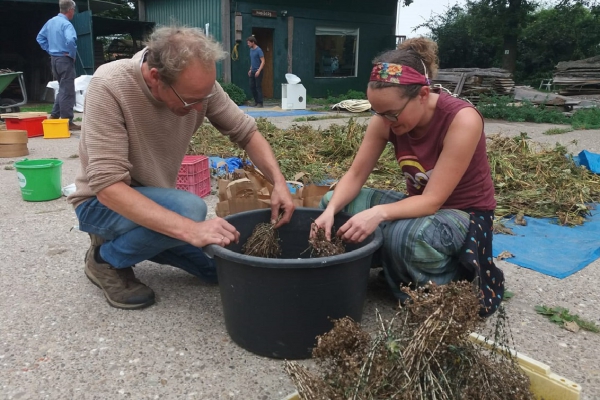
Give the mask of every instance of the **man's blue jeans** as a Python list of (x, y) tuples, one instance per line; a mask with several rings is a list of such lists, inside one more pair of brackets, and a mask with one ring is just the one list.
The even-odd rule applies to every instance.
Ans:
[[(108, 241), (101, 246), (100, 254), (103, 259), (115, 268), (126, 268), (145, 260), (149, 260), (157, 263), (171, 265), (182, 269), (207, 282), (217, 283), (216, 269), (214, 260), (206, 256), (202, 249), (138, 225), (104, 206), (95, 197), (79, 205), (75, 211), (79, 220), (79, 229), (86, 232), (100, 236)], [(135, 190), (167, 209), (198, 222), (205, 221), (207, 210), (206, 204), (200, 197), (188, 192), (174, 189), (147, 187), (134, 187)]]

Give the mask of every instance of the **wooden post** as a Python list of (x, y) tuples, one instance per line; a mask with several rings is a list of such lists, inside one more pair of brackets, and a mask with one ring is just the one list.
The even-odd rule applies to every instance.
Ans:
[(288, 24), (288, 57), (287, 55), (288, 61), (288, 66), (287, 71), (288, 73), (292, 73), (292, 69), (293, 49), (293, 39), (294, 21), (294, 17), (289, 17), (287, 18)]
[[(231, 29), (230, 0), (221, 0), (221, 13), (222, 29), (221, 34), (222, 40), (221, 40), (224, 50), (230, 55), (231, 53)], [(224, 83), (231, 83), (231, 59), (228, 55), (223, 61), (222, 66), (222, 77)]]

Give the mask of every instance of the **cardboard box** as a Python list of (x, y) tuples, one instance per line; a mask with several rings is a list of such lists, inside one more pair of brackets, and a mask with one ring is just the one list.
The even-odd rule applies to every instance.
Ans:
[[(237, 170), (223, 178), (220, 178), (217, 183), (219, 200), (215, 209), (217, 216), (224, 217), (228, 215), (250, 210), (266, 208), (270, 208), (270, 199), (274, 185), (267, 181), (263, 174), (257, 169), (251, 166), (247, 166), (245, 170)], [(299, 188), (292, 196), (295, 207), (306, 207), (317, 208), (323, 195), (330, 190), (330, 186), (309, 185), (304, 188), (302, 182), (292, 181), (288, 182)]]

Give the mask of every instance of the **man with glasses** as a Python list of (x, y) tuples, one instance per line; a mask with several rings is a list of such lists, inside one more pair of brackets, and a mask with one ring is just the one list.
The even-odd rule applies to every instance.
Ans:
[(129, 60), (120, 60), (101, 66), (94, 75), (88, 87), (79, 152), (81, 167), (76, 179), (76, 191), (67, 199), (75, 207), (80, 229), (90, 234), (91, 244), (85, 256), (85, 273), (92, 283), (101, 288), (110, 305), (125, 309), (137, 309), (153, 304), (155, 300), (154, 292), (135, 277), (132, 266), (146, 260), (178, 267), (206, 282), (216, 282), (215, 264), (201, 249), (209, 243), (224, 246), (239, 240), (239, 232), (223, 218), (206, 219), (207, 207), (204, 201), (194, 194), (174, 189), (179, 169), (191, 138), (206, 118), (223, 134), (246, 151), (253, 162), (274, 186), (271, 199), (273, 220), (283, 213), (276, 227), (289, 222), (294, 209), (292, 199), (271, 148), (257, 129), (254, 119), (244, 113), (234, 104), (216, 81), (216, 62), (226, 56), (220, 45), (195, 28), (163, 27), (151, 34), (147, 47)]

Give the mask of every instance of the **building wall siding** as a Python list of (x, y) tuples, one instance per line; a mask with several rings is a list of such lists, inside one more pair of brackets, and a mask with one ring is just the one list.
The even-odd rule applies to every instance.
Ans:
[[(171, 0), (146, 0), (146, 20), (156, 22), (157, 26), (167, 26), (171, 24), (183, 25), (205, 29), (205, 24), (209, 23), (209, 34), (221, 43), (221, 31), (222, 27), (221, 8), (221, 0), (179, 0), (175, 1)], [(217, 76), (222, 77), (222, 63), (217, 64)]]
[[(252, 34), (252, 27), (273, 29), (273, 86), (275, 98), (281, 98), (281, 84), (286, 83), (285, 76), (288, 65), (288, 18), (281, 15), (281, 11), (286, 10), (289, 17), (294, 16), (293, 44), (293, 73), (301, 78), (309, 96), (316, 97), (324, 97), (330, 94), (346, 93), (350, 89), (364, 91), (368, 80), (372, 59), (380, 52), (393, 48), (394, 40), (396, 1), (382, 0), (375, 8), (371, 3), (360, 0), (334, 0), (326, 2), (319, 0), (290, 1), (286, 0), (264, 0), (259, 2), (237, 1), (231, 3), (229, 24), (231, 28), (230, 43), (223, 43), (224, 48), (229, 51), (235, 47), (235, 12), (242, 14), (242, 39), (238, 46), (239, 59), (231, 61), (231, 81), (245, 90), (250, 99), (250, 93), (247, 74), (249, 63), (249, 51), (245, 39)], [(357, 77), (315, 78), (315, 29), (319, 26), (329, 26), (359, 29)], [(222, 33), (221, 2), (230, 0), (146, 0), (146, 20), (155, 22), (159, 25), (167, 25), (173, 22), (203, 28), (205, 23), (210, 23), (210, 33), (221, 43)], [(252, 10), (276, 10), (277, 18), (252, 16)], [(223, 63), (218, 63), (217, 68), (218, 77), (223, 77)]]
[[(340, 94), (352, 90), (364, 91), (369, 77), (372, 59), (378, 54), (394, 47), (395, 10), (390, 14), (384, 16), (371, 13), (349, 12), (346, 6), (343, 11), (337, 10), (330, 6), (328, 10), (317, 10), (291, 6), (287, 1), (285, 6), (279, 6), (238, 2), (232, 10), (231, 27), (235, 26), (233, 20), (235, 11), (241, 12), (243, 21), (242, 30), (242, 42), (239, 46), (239, 60), (232, 62), (232, 82), (243, 88), (250, 97), (247, 75), (249, 60), (249, 50), (244, 39), (251, 35), (253, 27), (274, 28), (274, 55), (273, 59), (274, 79), (274, 98), (281, 98), (281, 84), (286, 83), (288, 35), (287, 26), (287, 18), (279, 15), (284, 8), (289, 16), (294, 16), (293, 45), (293, 73), (300, 77), (310, 97), (325, 97), (329, 94)], [(357, 77), (315, 78), (315, 31), (318, 26), (338, 27), (359, 29)], [(252, 9), (266, 9), (279, 12), (277, 18), (256, 17), (252, 15)]]

